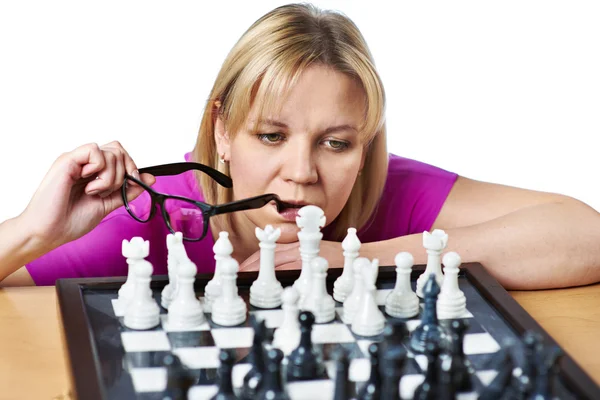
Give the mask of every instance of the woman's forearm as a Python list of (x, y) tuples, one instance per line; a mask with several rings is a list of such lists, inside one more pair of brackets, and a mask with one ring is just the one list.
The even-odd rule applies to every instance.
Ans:
[[(566, 287), (600, 282), (600, 214), (583, 203), (574, 202), (544, 204), (520, 210), (481, 224), (466, 227), (445, 229), (448, 236), (448, 244), (444, 252), (457, 251), (464, 262), (481, 262), (506, 289), (536, 289)], [(372, 258), (379, 258), (381, 265), (393, 265), (395, 255), (401, 251), (408, 251), (413, 255), (416, 264), (426, 264), (427, 256), (422, 244), (422, 234), (415, 234), (380, 242), (363, 244), (361, 255)]]
[(25, 225), (21, 223), (19, 216), (0, 223), (0, 282), (8, 276), (29, 262), (42, 255), (45, 251), (43, 247), (43, 243), (30, 233)]

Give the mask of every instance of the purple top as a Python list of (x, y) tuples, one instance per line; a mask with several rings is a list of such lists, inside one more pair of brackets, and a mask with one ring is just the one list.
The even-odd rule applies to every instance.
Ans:
[[(67, 243), (35, 260), (26, 266), (36, 285), (54, 285), (58, 278), (127, 276), (127, 263), (122, 254), (122, 240), (139, 236), (150, 242), (150, 253), (147, 259), (154, 265), (154, 274), (167, 274), (167, 259), (166, 236), (170, 233), (159, 213), (147, 224), (134, 220), (122, 206), (111, 213), (93, 230), (77, 240)], [(372, 218), (357, 234), (363, 244), (430, 230), (458, 175), (408, 158), (390, 155), (388, 175), (382, 198)], [(196, 182), (192, 170), (176, 176), (157, 177), (153, 189), (159, 192), (187, 197), (203, 202), (203, 197)], [(197, 266), (199, 274), (214, 272), (215, 264), (213, 249), (214, 241), (209, 231), (206, 238), (198, 242), (183, 242), (188, 255)], [(184, 159), (189, 160), (189, 152)], [(143, 197), (139, 197), (134, 201), (140, 201)]]

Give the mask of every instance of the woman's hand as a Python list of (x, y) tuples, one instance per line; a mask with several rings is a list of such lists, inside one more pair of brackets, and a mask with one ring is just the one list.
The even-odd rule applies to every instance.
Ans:
[[(53, 164), (42, 181), (27, 207), (19, 217), (21, 224), (25, 224), (34, 237), (50, 250), (84, 235), (96, 227), (103, 218), (123, 204), (120, 191), (126, 173), (135, 177), (139, 176), (136, 165), (120, 143), (115, 141), (100, 147), (96, 144), (86, 144), (60, 156)], [(143, 191), (138, 185), (130, 186), (127, 197), (131, 201)], [(155, 177), (145, 173), (140, 179), (150, 186), (155, 182)]]
[[(279, 270), (302, 269), (302, 262), (300, 252), (300, 242), (283, 244), (276, 244), (274, 261), (275, 265), (275, 270)], [(343, 250), (340, 242), (325, 241), (321, 241), (320, 245), (319, 256), (325, 258), (329, 263), (329, 268), (341, 268), (344, 264)], [(239, 272), (252, 271), (258, 271), (260, 267), (260, 251), (258, 251), (240, 264)]]

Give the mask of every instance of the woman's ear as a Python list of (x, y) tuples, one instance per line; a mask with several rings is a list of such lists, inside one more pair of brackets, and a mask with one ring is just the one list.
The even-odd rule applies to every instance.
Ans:
[(219, 159), (223, 161), (229, 161), (230, 157), (230, 138), (222, 119), (219, 115), (215, 121), (214, 136)]

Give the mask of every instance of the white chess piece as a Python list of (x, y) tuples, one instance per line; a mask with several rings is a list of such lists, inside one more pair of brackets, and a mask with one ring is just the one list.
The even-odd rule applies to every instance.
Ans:
[(359, 306), (361, 297), (365, 287), (362, 275), (363, 270), (371, 268), (371, 263), (368, 258), (360, 257), (355, 259), (353, 265), (353, 270), (354, 282), (352, 291), (343, 304), (343, 312), (342, 319), (345, 324), (351, 324), (354, 316)]
[(328, 263), (326, 259), (322, 257), (316, 257), (311, 262), (311, 267), (312, 285), (301, 306), (303, 310), (312, 312), (315, 318), (315, 323), (326, 323), (332, 321), (335, 317), (335, 303), (331, 295), (327, 294), (326, 282), (326, 278), (328, 267)]
[(445, 277), (438, 296), (437, 305), (436, 303), (438, 318), (442, 319), (459, 318), (465, 314), (466, 310), (466, 298), (464, 294), (460, 289), (458, 285), (458, 281), (459, 267), (462, 261), (460, 256), (455, 252), (448, 252), (443, 258)]
[(326, 218), (322, 209), (313, 205), (309, 205), (301, 208), (298, 212), (296, 219), (297, 225), (301, 230), (297, 233), (300, 245), (300, 252), (302, 263), (300, 275), (293, 285), (298, 292), (300, 297), (300, 303), (301, 305), (306, 294), (308, 293), (311, 282), (311, 260), (318, 256), (320, 248), (320, 243), (323, 235), (320, 230), (325, 224)]
[[(128, 266), (128, 272), (126, 282), (122, 285), (118, 291), (118, 296), (116, 304), (123, 314), (127, 307), (133, 296), (135, 289), (135, 275), (133, 265), (137, 260), (129, 257), (128, 256), (128, 245), (125, 245), (130, 242), (125, 239), (122, 242), (122, 254), (126, 259)], [(133, 240), (136, 238), (132, 238), (132, 242)]]
[(362, 275), (365, 285), (360, 301), (358, 309), (352, 320), (351, 329), (356, 335), (370, 337), (380, 335), (384, 330), (386, 320), (384, 315), (379, 309), (375, 297), (378, 268), (374, 271), (367, 269), (362, 270)]
[(280, 326), (274, 331), (273, 340), (273, 346), (282, 350), (285, 355), (289, 355), (299, 345), (301, 334), (298, 318), (299, 310), (298, 304), (299, 296), (298, 292), (291, 285), (283, 290), (282, 299), (283, 320)]
[(189, 260), (178, 263), (177, 274), (178, 289), (175, 296), (171, 301), (168, 313), (168, 324), (170, 329), (181, 330), (188, 330), (198, 326), (205, 322), (205, 318), (202, 306), (195, 294), (194, 287), (194, 283), (197, 272), (197, 266)]
[(361, 245), (361, 243), (357, 236), (357, 232), (356, 228), (348, 228), (346, 238), (342, 241), (342, 245), (344, 260), (344, 264), (342, 274), (338, 277), (334, 283), (333, 294), (333, 298), (337, 301), (343, 303), (352, 290), (354, 282), (353, 271), (353, 263), (356, 258), (358, 258)]
[(161, 293), (161, 305), (167, 310), (177, 290), (177, 267), (178, 259), (174, 248), (179, 245), (183, 245), (183, 238), (181, 232), (176, 232), (175, 234), (169, 233), (166, 238), (167, 250), (168, 251), (167, 258), (167, 265), (169, 282), (163, 289)]
[(157, 303), (154, 299), (150, 284), (153, 271), (153, 267), (151, 263), (145, 259), (149, 254), (149, 242), (139, 237), (135, 237), (129, 242), (123, 240), (123, 252), (127, 257), (135, 260), (130, 266), (134, 269), (135, 289), (134, 294), (125, 310), (124, 321), (125, 326), (131, 329), (142, 330), (150, 329), (156, 326), (160, 323), (160, 309)]
[(229, 239), (229, 233), (224, 231), (219, 233), (219, 237), (213, 246), (213, 250), (215, 261), (215, 271), (212, 279), (207, 284), (204, 290), (204, 310), (210, 313), (214, 300), (220, 296), (222, 283), (221, 280), (221, 265), (223, 260), (231, 257), (233, 251), (233, 247)]
[(423, 288), (430, 274), (435, 274), (438, 285), (441, 286), (443, 281), (444, 276), (442, 272), (441, 263), (441, 255), (447, 245), (448, 240), (448, 236), (442, 229), (436, 229), (432, 232), (423, 231), (423, 246), (426, 250), (428, 257), (425, 271), (421, 274), (417, 280), (417, 288), (416, 293), (418, 297), (423, 298)]
[(237, 273), (239, 269), (239, 264), (234, 258), (228, 258), (221, 261), (221, 286), (222, 292), (217, 301), (212, 304), (212, 313), (211, 317), (213, 322), (219, 325), (226, 326), (234, 326), (243, 323), (246, 319), (246, 315), (247, 311), (246, 304), (243, 299), (239, 296), (236, 283)]
[(386, 297), (385, 310), (388, 315), (398, 318), (408, 318), (416, 316), (419, 312), (419, 299), (411, 287), (411, 273), (414, 260), (412, 254), (405, 252), (400, 252), (395, 256), (396, 274), (396, 282), (393, 291)]
[(281, 298), (283, 290), (281, 283), (276, 279), (274, 263), (274, 254), (276, 246), (276, 242), (280, 236), (281, 232), (280, 228), (274, 229), (272, 225), (267, 225), (264, 230), (256, 227), (255, 232), (256, 236), (259, 240), (260, 254), (260, 267), (258, 277), (252, 284), (250, 288), (250, 295), (249, 300), (250, 304), (256, 307), (268, 309), (280, 306), (282, 302)]

